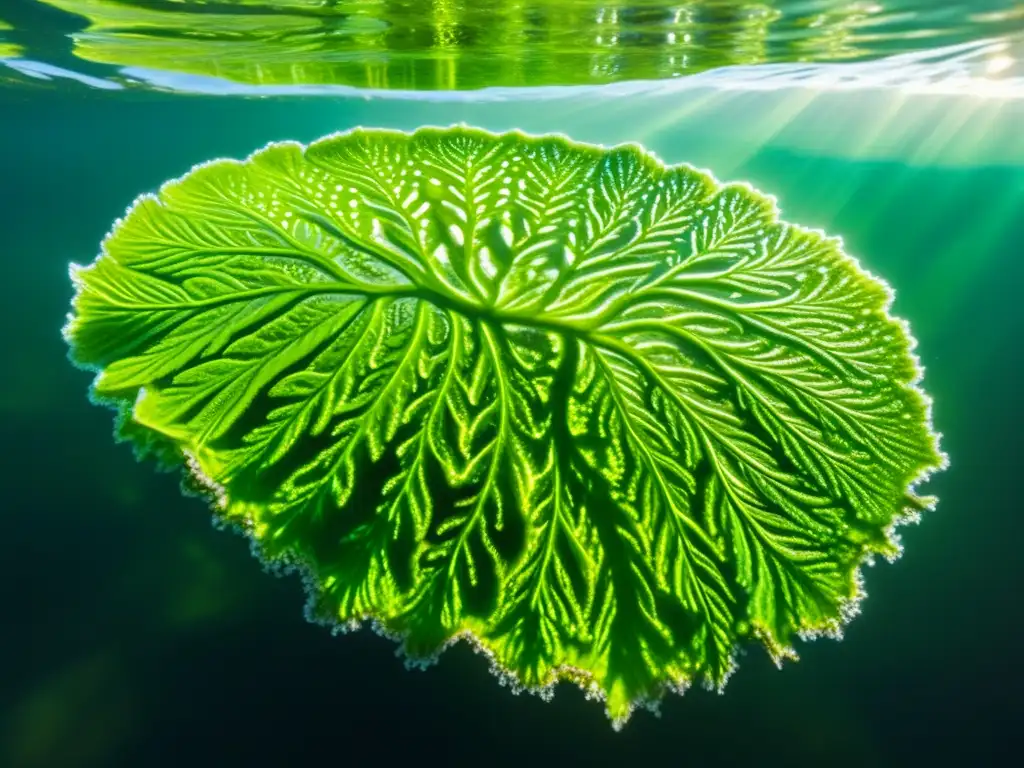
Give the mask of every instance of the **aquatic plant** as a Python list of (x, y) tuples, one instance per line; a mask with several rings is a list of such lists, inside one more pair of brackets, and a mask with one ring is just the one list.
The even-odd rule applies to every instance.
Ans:
[(342, 4), (320, 0), (178, 0), (170, 4), (131, 0), (39, 0), (88, 19), (89, 27), (73, 34), (75, 54), (86, 61), (216, 77), (237, 83), (261, 85), (339, 85), (393, 89), (441, 90), (507, 86), (573, 85), (677, 77), (729, 65), (860, 60), (975, 40), (982, 24), (987, 36), (1019, 32), (1019, 22), (1005, 14), (971, 15), (969, 6), (945, 3), (939, 9), (932, 0), (890, 0), (870, 3), (841, 0), (628, 0), (523, 0), (348, 0)]
[(93, 396), (120, 409), (122, 433), (143, 450), (187, 463), (191, 479), (213, 499), (218, 519), (246, 530), (267, 563), (300, 567), (308, 579), (310, 617), (344, 629), (369, 619), (413, 660), (430, 660), (457, 638), (469, 638), (511, 684), (548, 694), (559, 679), (570, 679), (605, 700), (613, 721), (697, 679), (719, 689), (733, 671), (736, 646), (756, 637), (780, 663), (797, 635), (838, 634), (862, 595), (857, 570), (874, 555), (897, 556), (894, 527), (932, 502), (915, 494), (914, 485), (941, 462), (907, 328), (888, 314), (891, 293), (823, 233), (780, 222), (774, 201), (744, 184), (723, 184), (687, 165), (666, 166), (638, 145), (598, 148), (566, 139), (454, 127), (403, 132), (358, 129), (314, 142), (271, 144), (245, 160), (208, 162), (137, 201), (109, 235), (95, 263), (72, 271), (77, 293), (65, 333), (75, 362), (97, 372)]

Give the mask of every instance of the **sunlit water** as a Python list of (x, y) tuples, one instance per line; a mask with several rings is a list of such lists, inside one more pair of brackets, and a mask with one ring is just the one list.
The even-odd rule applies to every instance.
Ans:
[(982, 40), (1007, 44), (1019, 39), (1024, 13), (1021, 4), (1004, 0), (771, 0), (676, 0), (514, 0), (220, 0), (35, 0), (8, 32), (0, 56), (56, 63), (55, 58), (73, 60), (76, 70), (98, 71), (106, 80), (133, 86), (140, 82), (166, 87), (168, 79), (146, 77), (151, 70), (259, 86), (347, 86), (394, 89), (463, 90), (497, 86), (577, 85), (680, 77), (724, 66), (812, 62), (860, 62), (904, 54), (953, 48)]
[[(4, 500), (5, 661), (0, 686), (0, 766), (304, 765), (317, 762), (497, 764), (646, 764), (831, 766), (994, 765), (1018, 725), (1014, 659), (1018, 657), (1021, 518), (1016, 480), (1022, 450), (1024, 230), (1024, 108), (1017, 31), (1024, 23), (1020, 3), (920, 3), (868, 13), (886, 3), (833, 3), (861, 9), (856, 56), (769, 57), (666, 79), (574, 76), (545, 89), (511, 79), (476, 93), (400, 80), (392, 84), (275, 76), (267, 83), (192, 66), (201, 56), (183, 57), (177, 70), (140, 54), (154, 29), (126, 48), (130, 27), (89, 32), (83, 19), (29, 0), (0, 5), (0, 82), (0, 245), (6, 298), (0, 304), (0, 430)], [(357, 125), (409, 129), (462, 122), (495, 130), (555, 131), (603, 145), (637, 140), (669, 162), (689, 161), (726, 180), (743, 179), (778, 197), (785, 218), (842, 236), (850, 252), (897, 289), (894, 313), (911, 321), (951, 467), (927, 488), (942, 498), (938, 509), (904, 534), (904, 559), (867, 572), (868, 600), (841, 643), (822, 641), (800, 647), (802, 661), (779, 672), (754, 649), (722, 697), (697, 691), (666, 701), (661, 719), (640, 715), (621, 734), (612, 734), (599, 708), (565, 685), (550, 704), (503, 691), (465, 647), (451, 651), (426, 674), (404, 672), (390, 642), (364, 632), (337, 639), (302, 620), (300, 584), (262, 575), (242, 539), (212, 529), (204, 506), (111, 439), (111, 415), (87, 402), (88, 375), (69, 366), (59, 333), (71, 294), (66, 265), (91, 260), (104, 233), (136, 196), (214, 156), (243, 157), (270, 140), (313, 138)], [(798, 8), (825, 4), (779, 3), (781, 29), (792, 35)], [(164, 15), (198, 4), (150, 3)], [(240, 15), (243, 2), (216, 6)], [(618, 7), (619, 19), (641, 18)]]

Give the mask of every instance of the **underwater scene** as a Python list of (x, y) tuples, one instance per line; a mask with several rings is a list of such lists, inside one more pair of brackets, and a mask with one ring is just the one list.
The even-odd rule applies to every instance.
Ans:
[(7, 602), (0, 700), (0, 767), (55, 768), (336, 764), (814, 766), (1011, 765), (1019, 722), (1023, 515), (1017, 481), (1024, 440), (1024, 3), (1004, 0), (0, 0), (0, 247), (8, 288), (0, 309), (0, 429), (7, 541), (0, 563)]

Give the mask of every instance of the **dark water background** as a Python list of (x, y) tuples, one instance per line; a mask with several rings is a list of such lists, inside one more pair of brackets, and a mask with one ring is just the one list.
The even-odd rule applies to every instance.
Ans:
[[(465, 120), (489, 128), (561, 129), (584, 141), (634, 139), (659, 114), (629, 96), (586, 105), (434, 103), (306, 99), (219, 99), (49, 88), (0, 90), (0, 601), (0, 765), (15, 768), (83, 768), (87, 766), (502, 765), (872, 766), (1013, 764), (1020, 757), (1023, 517), (1021, 479), (1024, 448), (1024, 153), (1012, 127), (1024, 125), (1020, 107), (995, 117), (965, 112), (949, 135), (950, 157), (934, 146), (924, 161), (914, 159), (938, 125), (881, 153), (806, 152), (771, 135), (749, 140), (779, 107), (752, 96), (745, 107), (666, 120), (644, 142), (668, 161), (687, 160), (778, 195), (785, 218), (843, 235), (851, 252), (899, 290), (894, 312), (912, 322), (951, 468), (927, 486), (942, 502), (920, 525), (903, 529), (904, 558), (866, 571), (868, 600), (841, 642), (800, 643), (801, 661), (778, 672), (760, 649), (752, 648), (722, 696), (698, 690), (665, 700), (660, 718), (639, 712), (621, 733), (613, 733), (600, 707), (564, 683), (551, 703), (502, 689), (468, 647), (458, 646), (427, 672), (405, 671), (392, 643), (366, 630), (338, 638), (303, 620), (301, 583), (263, 574), (243, 538), (214, 530), (201, 501), (180, 495), (177, 477), (159, 474), (111, 439), (111, 414), (85, 398), (90, 376), (68, 364), (60, 332), (71, 295), (68, 262), (90, 262), (104, 233), (137, 195), (213, 156), (243, 156), (271, 139), (308, 139), (356, 124), (405, 127)], [(833, 133), (830, 146), (855, 145), (863, 136), (838, 118), (818, 124)], [(939, 100), (928, 107), (947, 117), (964, 106)], [(966, 148), (952, 146), (963, 135), (976, 136)], [(877, 130), (900, 131), (899, 120)]]

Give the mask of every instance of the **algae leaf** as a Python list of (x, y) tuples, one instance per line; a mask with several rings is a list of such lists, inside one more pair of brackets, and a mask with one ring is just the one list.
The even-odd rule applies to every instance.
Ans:
[(138, 201), (114, 228), (93, 265), (72, 269), (77, 292), (66, 332), (74, 362), (97, 371), (93, 395), (121, 409), (125, 433), (139, 444), (179, 455), (214, 498), (218, 517), (246, 529), (267, 562), (299, 565), (308, 573), (311, 615), (339, 627), (371, 619), (413, 659), (430, 659), (455, 638), (470, 638), (514, 684), (547, 693), (558, 679), (570, 679), (604, 698), (613, 721), (695, 680), (723, 686), (739, 642), (758, 637), (779, 662), (797, 634), (837, 633), (860, 597), (858, 568), (875, 554), (898, 555), (892, 528), (931, 502), (914, 495), (913, 485), (942, 463), (906, 327), (888, 315), (890, 292), (823, 234), (780, 222), (774, 202), (745, 185), (723, 184), (688, 166), (666, 166), (636, 145), (596, 148), (556, 136), (499, 135), (460, 126), (403, 132), (359, 129), (304, 145), (272, 144), (243, 161), (208, 162)]

